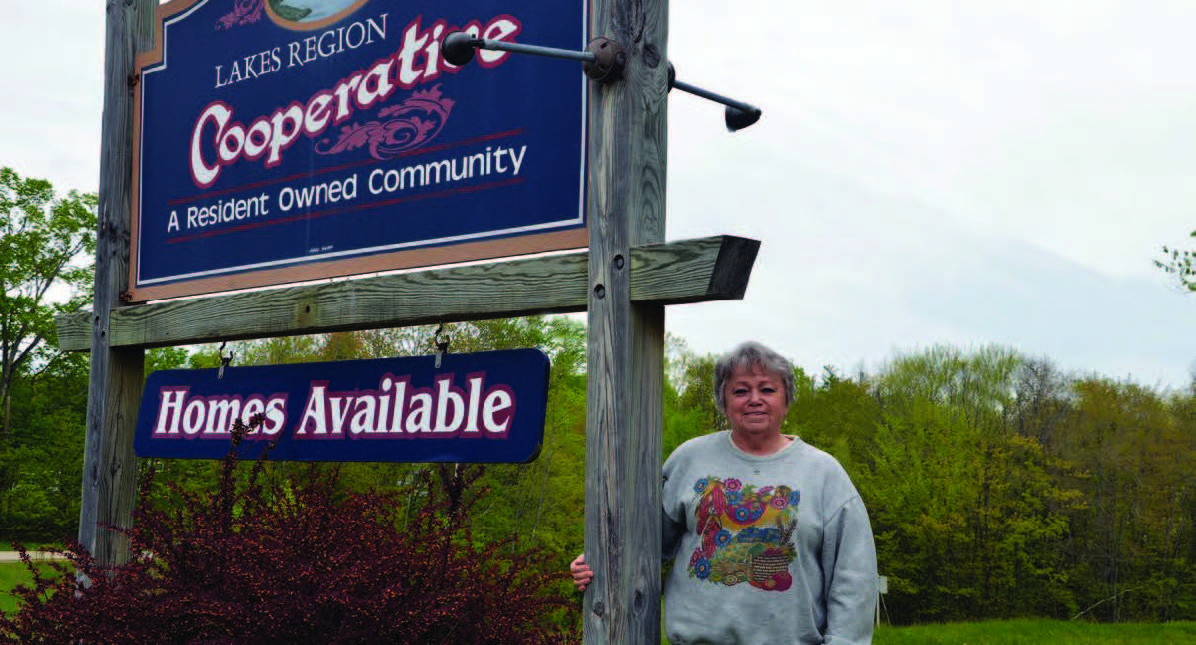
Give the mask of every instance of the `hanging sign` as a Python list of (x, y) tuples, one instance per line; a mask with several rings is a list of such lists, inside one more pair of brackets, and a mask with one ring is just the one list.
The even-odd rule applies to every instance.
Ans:
[(161, 298), (583, 246), (587, 244), (583, 202), (586, 80), (578, 63), (499, 51), (478, 51), (478, 62), (458, 68), (443, 60), (439, 46), (445, 35), (459, 29), (487, 39), (584, 50), (586, 3), (546, 3), (535, 0), (229, 0), (176, 0), (160, 6), (156, 49), (138, 58), (139, 75), (135, 91), (134, 227), (130, 289), (133, 299)]
[(142, 457), (221, 459), (230, 451), (234, 424), (238, 420), (247, 425), (259, 415), (262, 422), (243, 438), (240, 456), (252, 459), (270, 445), (270, 460), (331, 461), (525, 463), (535, 458), (542, 442), (547, 396), (549, 361), (543, 352), (532, 349), (466, 354), (443, 354), (438, 368), (433, 356), (265, 366), (230, 367), (220, 370), (164, 370), (148, 375), (135, 434), (135, 453)]

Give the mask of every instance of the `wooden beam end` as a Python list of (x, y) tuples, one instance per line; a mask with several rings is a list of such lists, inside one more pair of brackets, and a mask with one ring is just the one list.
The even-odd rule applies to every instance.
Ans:
[(709, 292), (713, 299), (741, 300), (744, 296), (760, 245), (760, 240), (722, 235), (722, 241), (710, 280)]

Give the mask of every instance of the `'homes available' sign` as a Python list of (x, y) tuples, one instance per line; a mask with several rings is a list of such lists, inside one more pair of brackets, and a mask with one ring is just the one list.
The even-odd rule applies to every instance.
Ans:
[(177, 0), (160, 6), (156, 50), (140, 57), (135, 130), (134, 240), (130, 282), (133, 299), (143, 300), (565, 248), (586, 246), (583, 196), (585, 78), (577, 63), (498, 51), (479, 51), (475, 62), (459, 68), (444, 61), (439, 47), (445, 35), (460, 29), (488, 39), (580, 50), (585, 46), (586, 3), (525, 0)]
[(217, 370), (161, 370), (148, 375), (134, 440), (136, 455), (144, 457), (221, 459), (229, 452), (234, 421), (246, 423), (260, 415), (261, 424), (244, 437), (241, 455), (252, 459), (271, 443), (270, 459), (316, 461), (463, 462), (525, 463), (535, 458), (542, 443), (550, 362), (541, 350), (525, 349), (471, 354), (445, 354), (438, 369), (433, 356), (226, 368), (222, 378)]

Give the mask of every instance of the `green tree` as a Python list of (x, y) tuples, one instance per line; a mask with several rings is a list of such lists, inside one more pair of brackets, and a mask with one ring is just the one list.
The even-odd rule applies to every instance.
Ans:
[(861, 374), (857, 380), (843, 378), (828, 366), (820, 380), (807, 375), (798, 367), (795, 373), (796, 398), (788, 416), (785, 431), (796, 433), (806, 442), (830, 453), (838, 459), (853, 477), (859, 469), (868, 467), (873, 449), (878, 424), (881, 419), (880, 400), (873, 393), (873, 385), (866, 375)]
[(53, 317), (58, 313), (77, 310), (88, 301), (96, 221), (96, 195), (73, 192), (59, 198), (48, 181), (22, 177), (10, 168), (0, 168), (0, 278), (4, 285), (0, 297), (0, 445), (0, 538), (44, 541), (61, 539), (76, 531), (81, 480), (82, 434), (87, 394), (87, 356), (64, 353), (54, 348), (55, 331)]
[[(1053, 406), (1041, 396), (1036, 402), (1029, 393), (1050, 391), (1038, 376), (1051, 370), (1025, 370), (1030, 361), (1006, 348), (991, 346), (968, 352), (940, 345), (924, 352), (897, 358), (878, 376), (875, 392), (883, 408), (867, 467), (859, 469), (858, 485), (872, 513), (881, 568), (891, 576), (893, 593), (886, 603), (906, 620), (938, 620), (1041, 615), (1060, 617), (1073, 611), (1076, 605), (1062, 553), (1066, 547), (1069, 513), (1083, 505), (1068, 465), (1050, 454), (1037, 437), (1045, 433), (1033, 425), (1036, 419), (1053, 421)], [(1024, 392), (1028, 401), (1018, 402)]]
[(23, 378), (14, 382), (12, 389), (12, 433), (0, 443), (0, 544), (13, 540), (42, 542), (64, 540), (77, 534), (82, 476), (83, 441), (88, 387), (88, 357), (84, 354), (68, 354), (34, 378)]
[(662, 437), (663, 455), (667, 457), (677, 446), (694, 437), (726, 428), (725, 416), (717, 409), (713, 393), (713, 383), (714, 369), (717, 357), (713, 355), (697, 356), (687, 352), (678, 356), (676, 368), (671, 365), (676, 381), (669, 379), (665, 385)]
[(71, 190), (66, 197), (57, 197), (52, 185), (44, 179), (23, 178), (10, 168), (0, 168), (0, 279), (4, 283), (0, 297), (0, 400), (5, 405), (3, 435), (10, 433), (10, 392), (15, 380), (44, 371), (63, 355), (46, 341), (55, 338), (54, 314), (77, 310), (85, 300), (95, 246), (97, 196)]
[[(1171, 275), (1185, 288), (1196, 293), (1196, 250), (1182, 250), (1174, 247), (1162, 246), (1163, 258), (1154, 261), (1155, 266)], [(1196, 239), (1196, 230), (1189, 235)]]
[(1191, 557), (1196, 545), (1192, 529), (1196, 476), (1191, 467), (1196, 439), (1193, 434), (1191, 395), (1168, 397), (1136, 384), (1089, 377), (1074, 383), (1075, 400), (1068, 421), (1060, 427), (1053, 447), (1060, 455), (1082, 467), (1089, 476), (1082, 483), (1088, 508), (1072, 514), (1074, 566), (1089, 583), (1078, 591), (1091, 617), (1112, 621), (1191, 619), (1196, 598), (1196, 568)]

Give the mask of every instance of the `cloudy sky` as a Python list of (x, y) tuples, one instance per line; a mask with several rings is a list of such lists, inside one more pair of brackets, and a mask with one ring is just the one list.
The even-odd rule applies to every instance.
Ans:
[[(684, 81), (762, 106), (766, 116), (748, 131), (726, 133), (718, 106), (676, 91), (669, 101), (668, 239), (734, 234), (763, 241), (745, 300), (670, 307), (667, 326), (699, 352), (719, 352), (748, 337), (771, 344), (806, 368), (874, 369), (896, 354), (946, 343), (968, 348), (994, 342), (1055, 360), (1061, 368), (1163, 387), (1186, 387), (1196, 359), (1196, 295), (1185, 296), (1151, 264), (1163, 244), (1184, 245), (1196, 224), (1196, 56), (1196, 4), (1185, 0), (881, 0), (730, 2), (679, 0), (671, 3), (669, 56)], [(0, 163), (66, 188), (97, 189), (105, 0), (41, 0), (10, 3), (0, 27), (0, 77)]]

